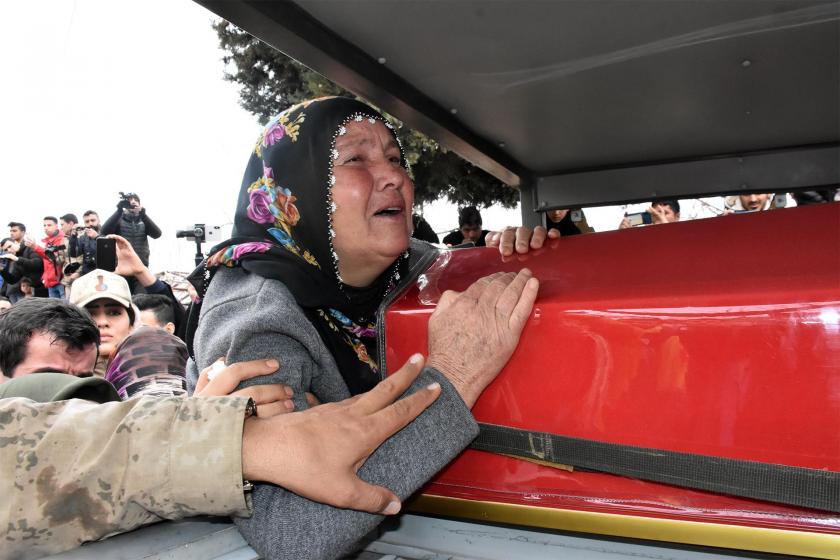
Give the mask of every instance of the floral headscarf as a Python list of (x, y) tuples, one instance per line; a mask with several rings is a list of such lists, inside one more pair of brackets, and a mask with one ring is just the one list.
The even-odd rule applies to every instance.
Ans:
[(271, 120), (260, 135), (249, 159), (239, 194), (232, 238), (212, 249), (205, 265), (193, 273), (192, 280), (201, 295), (217, 266), (239, 266), (262, 277), (280, 280), (291, 292), (334, 357), (351, 393), (356, 394), (369, 390), (381, 379), (376, 360), (375, 312), (386, 294), (398, 281), (408, 262), (408, 250), (367, 288), (354, 288), (343, 283), (338, 272), (338, 258), (331, 240), (337, 235), (332, 226), (333, 203), (331, 189), (335, 182), (332, 163), (339, 157), (335, 145), (336, 138), (346, 133), (346, 125), (352, 121), (382, 122), (392, 131), (392, 126), (377, 111), (351, 98), (331, 97), (307, 102), (294, 106)]

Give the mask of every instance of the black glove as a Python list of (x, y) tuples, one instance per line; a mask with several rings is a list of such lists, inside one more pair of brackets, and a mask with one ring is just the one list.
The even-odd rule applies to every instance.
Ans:
[(130, 208), (131, 206), (129, 201), (125, 199), (121, 199), (117, 204), (117, 208), (121, 210)]

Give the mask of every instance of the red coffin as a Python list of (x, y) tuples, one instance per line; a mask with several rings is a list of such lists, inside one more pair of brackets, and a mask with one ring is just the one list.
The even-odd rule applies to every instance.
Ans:
[[(498, 270), (515, 271), (527, 265), (541, 281), (539, 297), (516, 353), (473, 410), (479, 421), (614, 443), (836, 471), (840, 471), (840, 203), (739, 215), (559, 239), (528, 255), (504, 259), (492, 248), (445, 251), (386, 313), (386, 359), (392, 369), (417, 351), (427, 352), (427, 322), (442, 291), (464, 289), (477, 278)], [(840, 515), (707, 493), (592, 472), (569, 472), (469, 449), (430, 482), (414, 506), (419, 510), (567, 530), (830, 557), (840, 556)]]

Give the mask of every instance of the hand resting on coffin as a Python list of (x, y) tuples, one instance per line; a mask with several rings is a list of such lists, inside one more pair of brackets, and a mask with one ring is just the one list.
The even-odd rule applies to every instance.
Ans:
[(451, 382), (468, 407), (472, 407), (484, 389), (504, 367), (516, 348), (522, 331), (529, 317), (539, 289), (539, 282), (526, 267), (516, 274), (499, 272), (479, 279), (463, 292), (449, 290), (443, 293), (436, 309), (429, 321), (429, 354), (428, 365), (437, 369)]

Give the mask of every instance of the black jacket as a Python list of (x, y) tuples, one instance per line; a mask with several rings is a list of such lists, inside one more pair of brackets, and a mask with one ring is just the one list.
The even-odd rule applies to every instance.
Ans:
[(15, 261), (6, 260), (6, 264), (0, 272), (0, 273), (6, 284), (6, 295), (11, 299), (20, 294), (20, 280), (25, 277), (30, 278), (36, 295), (46, 295), (46, 291), (43, 286), (41, 278), (43, 271), (43, 259), (31, 249), (21, 244), (20, 249), (16, 254), (19, 260)]
[(150, 251), (147, 236), (156, 239), (160, 237), (162, 233), (160, 229), (146, 214), (145, 209), (136, 214), (118, 207), (117, 211), (104, 223), (101, 229), (101, 235), (117, 234), (125, 238), (132, 246), (144, 265), (148, 266)]

